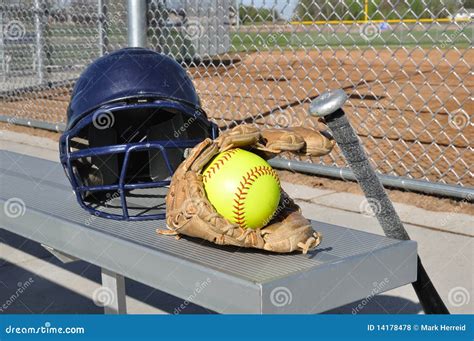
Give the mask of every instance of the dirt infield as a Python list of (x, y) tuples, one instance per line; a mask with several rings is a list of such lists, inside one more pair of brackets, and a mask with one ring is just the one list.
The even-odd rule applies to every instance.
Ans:
[[(367, 149), (373, 161), (381, 172), (440, 182), (473, 186), (472, 167), (474, 160), (471, 141), (474, 137), (474, 126), (468, 122), (473, 109), (470, 100), (473, 87), (472, 65), (468, 65), (465, 61), (474, 59), (474, 50), (425, 50), (421, 48), (408, 49), (404, 48), (394, 49), (387, 48), (378, 50), (329, 50), (321, 52), (315, 51), (271, 51), (240, 54), (238, 63), (201, 66), (189, 69), (207, 112), (223, 129), (243, 123), (254, 123), (261, 126), (318, 125), (317, 121), (306, 114), (309, 102), (327, 89), (344, 88), (350, 96), (346, 111)], [(21, 92), (1, 101), (0, 114), (58, 122), (64, 122), (70, 87), (30, 93)], [(327, 164), (344, 165), (344, 161), (338, 150), (321, 161)]]
[[(470, 97), (474, 84), (470, 66), (458, 61), (463, 53), (466, 60), (474, 60), (474, 51), (427, 51), (417, 47), (416, 49), (349, 51), (345, 50), (300, 52), (262, 52), (242, 56), (242, 62), (232, 66), (223, 72), (219, 69), (202, 71), (197, 69), (192, 72), (207, 111), (223, 128), (244, 122), (254, 122), (260, 125), (271, 126), (304, 125), (317, 126), (316, 120), (307, 116), (308, 102), (327, 89), (344, 88), (351, 98), (345, 109), (378, 169), (385, 173), (451, 183), (474, 184), (471, 167), (474, 162), (471, 142), (474, 137), (474, 127), (464, 120), (473, 112)], [(327, 163), (345, 164), (338, 151), (333, 158), (323, 159)], [(456, 116), (459, 121), (452, 122)]]

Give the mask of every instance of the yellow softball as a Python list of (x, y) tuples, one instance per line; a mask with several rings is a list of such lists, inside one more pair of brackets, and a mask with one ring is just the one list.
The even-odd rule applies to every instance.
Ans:
[(266, 226), (277, 209), (280, 198), (280, 186), (278, 175), (264, 159), (253, 153), (240, 149), (232, 149), (216, 155), (202, 172), (204, 186), (208, 199), (215, 208), (217, 212), (230, 221), (237, 224), (243, 228), (257, 229)]

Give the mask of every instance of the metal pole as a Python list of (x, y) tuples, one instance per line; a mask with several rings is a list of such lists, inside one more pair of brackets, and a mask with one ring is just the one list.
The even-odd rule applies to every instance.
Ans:
[(36, 42), (36, 60), (37, 72), (38, 84), (42, 84), (44, 80), (44, 74), (43, 47), (42, 43), (43, 41), (43, 25), (42, 21), (43, 17), (42, 7), (39, 0), (34, 0), (34, 16), (35, 20)]
[(104, 314), (127, 314), (126, 303), (126, 295), (125, 280), (124, 276), (116, 273), (112, 271), (102, 268), (101, 271), (102, 289), (112, 293), (110, 302), (105, 302), (107, 303), (104, 307)]
[[(438, 183), (406, 178), (406, 177), (376, 174), (384, 186), (403, 189), (433, 195), (437, 195), (461, 199), (467, 202), (474, 202), (474, 190), (472, 187), (460, 186)], [(309, 163), (300, 161), (277, 158), (269, 160), (270, 165), (275, 168), (322, 176), (327, 176), (340, 179), (347, 181), (356, 181), (354, 174), (350, 169)]]
[(235, 0), (236, 8), (236, 12), (237, 20), (236, 27), (238, 31), (240, 28), (240, 0)]
[(2, 82), (6, 82), (6, 70), (7, 72), (5, 57), (5, 47), (3, 29), (4, 25), (3, 20), (4, 10), (3, 6), (5, 5), (0, 5), (0, 57), (2, 65)]
[(99, 52), (99, 56), (103, 56), (107, 52), (108, 48), (107, 23), (107, 9), (106, 0), (98, 0), (98, 36)]
[(0, 115), (0, 122), (3, 122), (7, 124), (7, 131), (9, 125), (15, 125), (31, 127), (57, 132), (63, 132), (67, 126), (63, 123), (52, 123), (39, 120), (30, 119), (18, 117), (19, 116), (14, 116)]
[(146, 47), (146, 12), (147, 8), (146, 4), (146, 0), (128, 0), (128, 43), (129, 47)]

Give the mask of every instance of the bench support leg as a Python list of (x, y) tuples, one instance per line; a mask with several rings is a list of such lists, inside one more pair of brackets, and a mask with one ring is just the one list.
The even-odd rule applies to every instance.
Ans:
[(103, 268), (102, 267), (101, 272), (102, 286), (110, 290), (113, 295), (113, 299), (112, 302), (104, 307), (104, 314), (127, 314), (126, 307), (125, 279), (123, 275), (121, 275)]
[(58, 250), (54, 249), (54, 248), (44, 244), (42, 244), (40, 245), (44, 248), (59, 260), (64, 264), (66, 264), (74, 262), (79, 260), (79, 259), (73, 256)]

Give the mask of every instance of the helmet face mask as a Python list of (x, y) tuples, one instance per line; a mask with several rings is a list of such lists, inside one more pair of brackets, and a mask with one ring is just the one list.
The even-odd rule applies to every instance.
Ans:
[[(197, 102), (193, 106), (185, 100), (163, 96), (159, 88), (154, 96), (147, 90), (147, 96), (142, 96), (139, 85), (127, 92), (131, 95), (127, 99), (109, 100), (90, 112), (70, 115), (75, 93), (85, 97), (84, 89), (74, 89), (68, 114), (68, 127), (60, 140), (60, 159), (78, 200), (79, 204), (93, 215), (118, 220), (147, 220), (164, 218), (164, 197), (172, 175), (184, 158), (185, 149), (193, 147), (207, 137), (215, 138), (217, 134), (217, 127), (209, 121)], [(176, 63), (167, 57), (148, 51), (148, 53), (156, 56), (158, 61), (165, 59), (166, 63)], [(144, 49), (124, 49), (142, 52)], [(89, 86), (91, 82), (77, 82)]]

